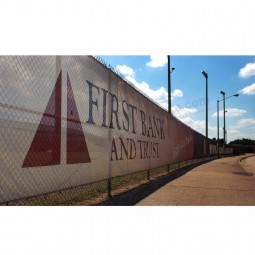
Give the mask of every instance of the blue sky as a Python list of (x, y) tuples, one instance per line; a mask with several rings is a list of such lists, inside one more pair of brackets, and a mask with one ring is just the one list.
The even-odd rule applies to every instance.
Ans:
[[(176, 67), (171, 76), (172, 91), (172, 113), (179, 119), (199, 132), (205, 135), (205, 94), (206, 92), (205, 79), (201, 72), (203, 70), (208, 73), (208, 96), (209, 100), (208, 109), (209, 128), (208, 132), (210, 138), (217, 137), (217, 120), (216, 116), (217, 106), (217, 99), (222, 99), (221, 90), (225, 92), (227, 97), (239, 93), (239, 97), (233, 97), (226, 100), (226, 120), (227, 142), (239, 138), (248, 138), (255, 139), (255, 56), (179, 56), (173, 55), (171, 58), (171, 67)], [(167, 109), (167, 56), (160, 56), (152, 55), (150, 56), (100, 56), (109, 64), (125, 76), (130, 81), (163, 107)], [(221, 101), (220, 106), (220, 138), (223, 138), (223, 105)]]

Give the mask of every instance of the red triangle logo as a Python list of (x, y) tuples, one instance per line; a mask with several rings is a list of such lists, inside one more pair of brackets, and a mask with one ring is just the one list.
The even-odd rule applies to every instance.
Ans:
[(54, 165), (60, 165), (60, 157), (61, 135), (61, 94), (62, 76), (62, 72), (60, 72), (53, 91), (49, 100), (38, 127), (33, 140), (23, 163), (22, 167), (32, 167)]
[(67, 164), (87, 163), (91, 161), (88, 150), (79, 115), (75, 101), (75, 100), (71, 84), (68, 73), (67, 74)]

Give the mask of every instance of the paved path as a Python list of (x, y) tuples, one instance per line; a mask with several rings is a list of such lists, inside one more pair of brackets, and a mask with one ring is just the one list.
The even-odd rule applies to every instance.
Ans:
[(180, 206), (205, 205), (255, 205), (255, 156), (243, 160), (239, 162), (245, 156), (234, 156), (236, 157), (231, 157), (214, 160), (196, 167), (191, 171), (179, 178), (173, 181), (168, 183), (164, 186), (141, 201), (136, 205), (182, 205)]
[(242, 162), (240, 162), (242, 167), (246, 169), (247, 171), (251, 173), (255, 176), (255, 156), (251, 156), (253, 157), (248, 157), (243, 160), (240, 161)]

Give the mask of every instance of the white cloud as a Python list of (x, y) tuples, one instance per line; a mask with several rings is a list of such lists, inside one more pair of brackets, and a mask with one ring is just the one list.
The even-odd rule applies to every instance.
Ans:
[(174, 92), (171, 93), (172, 97), (182, 97), (183, 96), (183, 92), (179, 89), (175, 89)]
[(190, 116), (198, 111), (196, 108), (185, 108), (187, 107), (182, 108), (176, 105), (175, 105), (171, 107), (172, 114), (182, 121), (182, 122), (186, 124), (195, 130), (201, 133), (203, 133), (205, 129), (205, 121), (195, 120), (190, 117)]
[(244, 94), (249, 95), (255, 95), (255, 83), (252, 83), (254, 84), (245, 87), (238, 92)]
[(168, 110), (168, 102), (163, 102), (159, 104), (165, 109)]
[[(198, 112), (199, 111), (195, 108), (185, 108), (187, 107), (181, 108), (180, 106), (176, 105), (175, 105), (170, 109), (172, 110), (172, 114), (174, 115), (184, 123), (193, 129), (202, 134), (205, 135), (205, 128), (206, 128), (205, 124), (205, 120), (195, 120), (191, 117), (193, 113), (194, 114)], [(217, 127), (211, 126), (209, 123), (208, 127), (209, 135), (213, 136), (211, 137), (215, 136), (214, 133), (215, 135), (217, 131)]]
[(194, 122), (194, 120), (190, 117), (183, 117), (185, 118), (181, 118), (181, 121), (188, 125)]
[(226, 132), (230, 135), (234, 135), (235, 136), (240, 134), (240, 131), (239, 131), (235, 129), (232, 129)]
[[(126, 77), (125, 78), (141, 91), (143, 93), (147, 95), (147, 96), (151, 98), (167, 110), (168, 108), (168, 94), (167, 90), (163, 87), (161, 87), (155, 90), (151, 89), (149, 84), (144, 81), (140, 82), (137, 81), (135, 77), (135, 71), (130, 67), (126, 65), (119, 65), (115, 68)], [(179, 89), (175, 89), (173, 93), (171, 93), (171, 98), (173, 99), (176, 97), (181, 97), (183, 96), (183, 92)]]
[(242, 119), (237, 122), (237, 126), (239, 127), (243, 127), (251, 125), (254, 125), (255, 123), (255, 118), (249, 118), (245, 119)]
[(190, 127), (197, 131), (201, 133), (205, 133), (205, 121), (203, 120), (194, 120), (192, 121), (194, 122), (190, 123)]
[[(205, 120), (195, 120), (190, 117), (179, 117), (180, 120), (196, 131), (204, 135), (205, 135), (205, 128), (206, 128), (205, 124)], [(210, 136), (210, 133), (212, 137), (216, 135), (213, 134), (216, 134), (217, 130), (217, 127), (211, 126), (209, 123), (208, 127), (208, 131), (212, 131), (209, 133)]]
[(231, 130), (227, 130), (227, 141), (230, 142), (237, 139), (246, 138), (251, 136), (249, 135), (248, 135), (238, 130), (234, 129), (229, 129)]
[(228, 141), (231, 141), (237, 139), (245, 138), (249, 138), (253, 139), (253, 134), (249, 131), (249, 127), (252, 130), (255, 124), (255, 118), (246, 118), (240, 120), (234, 125), (229, 126), (229, 130), (227, 130), (227, 133)]
[(246, 77), (254, 76), (255, 74), (255, 62), (253, 63), (249, 63), (244, 66), (246, 67), (241, 68), (239, 72), (239, 76), (243, 78), (248, 78)]
[[(202, 134), (205, 135), (205, 128), (206, 130), (205, 120), (195, 120), (192, 116), (192, 114), (195, 114), (198, 110), (195, 108), (182, 108), (176, 105), (172, 107), (172, 113), (179, 119), (184, 123), (193, 129)], [(241, 128), (246, 127), (254, 128), (255, 122), (255, 118), (247, 118), (239, 120), (235, 126), (230, 126), (228, 130), (227, 129), (227, 134), (226, 138), (228, 142), (234, 140), (238, 138), (249, 137), (253, 138), (252, 137), (253, 134), (245, 132)], [(209, 122), (208, 129), (209, 138), (210, 137), (216, 137), (217, 135), (217, 127), (215, 126), (211, 126)], [(240, 109), (235, 109), (231, 111), (230, 111), (232, 115), (243, 113), (244, 112)], [(220, 137), (224, 136), (222, 135), (222, 129), (220, 129)]]
[[(242, 109), (232, 108), (230, 109), (226, 109), (227, 113), (226, 111), (226, 116), (228, 117), (232, 117), (241, 116), (241, 115), (246, 113), (247, 111)], [(223, 110), (219, 111), (219, 116), (222, 117), (223, 115)], [(211, 116), (216, 117), (217, 117), (217, 112), (216, 112)]]
[[(171, 108), (172, 114), (176, 116), (178, 118), (182, 120), (186, 117), (189, 116), (189, 115), (197, 112), (197, 109), (195, 108), (189, 108), (183, 107), (185, 108), (180, 108), (179, 106), (175, 105), (172, 107)], [(188, 120), (187, 118), (186, 120)]]
[(150, 58), (152, 60), (145, 65), (156, 68), (157, 67), (162, 67), (167, 64), (168, 60), (167, 61), (167, 56), (165, 55), (159, 56), (161, 55), (151, 55)]
[(150, 88), (149, 84), (143, 81), (144, 82), (137, 82), (135, 78), (127, 76), (126, 79), (127, 79), (135, 86), (145, 94), (154, 100), (167, 110), (168, 104), (168, 94), (165, 88), (164, 87), (160, 87), (159, 89), (154, 90)]
[(245, 127), (249, 127), (250, 125), (250, 128), (253, 128), (255, 124), (255, 118), (244, 118), (246, 119), (242, 119), (238, 121), (235, 125), (231, 125), (229, 128), (231, 130), (237, 130)]
[(124, 75), (127, 75), (131, 77), (134, 77), (135, 73), (133, 69), (132, 68), (125, 65), (117, 65), (116, 68), (118, 71)]
[[(195, 130), (205, 135), (205, 130), (206, 126), (205, 124), (205, 120), (192, 120), (194, 121), (190, 123), (189, 126)], [(217, 127), (211, 126), (209, 123), (208, 126), (208, 130), (210, 131), (217, 132)]]

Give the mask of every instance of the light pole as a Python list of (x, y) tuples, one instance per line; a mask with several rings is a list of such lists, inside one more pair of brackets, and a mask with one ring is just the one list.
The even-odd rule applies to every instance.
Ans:
[[(225, 139), (224, 141), (227, 145), (227, 135), (226, 124), (225, 125), (224, 129), (225, 135)], [(227, 110), (225, 110), (225, 115), (227, 112)], [(226, 119), (225, 122), (226, 123)]]
[(217, 100), (217, 146), (218, 148), (217, 147), (218, 159), (219, 157), (219, 100)]
[(175, 69), (173, 66), (171, 69), (170, 64), (170, 55), (168, 55), (168, 113), (171, 114), (171, 74)]
[(219, 141), (219, 102), (221, 101), (217, 100), (217, 141)]
[(208, 138), (208, 74), (204, 71), (201, 72), (206, 79), (206, 138)]
[(223, 124), (224, 122), (223, 127), (223, 133), (224, 145), (226, 140), (225, 139), (225, 92), (221, 91), (220, 92), (223, 96), (223, 100), (222, 98), (223, 102)]
[(240, 94), (235, 94), (231, 96), (227, 97), (225, 97), (225, 92), (221, 91), (220, 93), (223, 95), (223, 99), (219, 100), (217, 100), (217, 129), (218, 143), (219, 141), (219, 102), (223, 101), (223, 117), (224, 115), (223, 124), (224, 122), (223, 127), (224, 125), (223, 130), (224, 144), (226, 141), (226, 118), (225, 113), (226, 115), (225, 102), (226, 100), (232, 97), (238, 97), (239, 95)]

